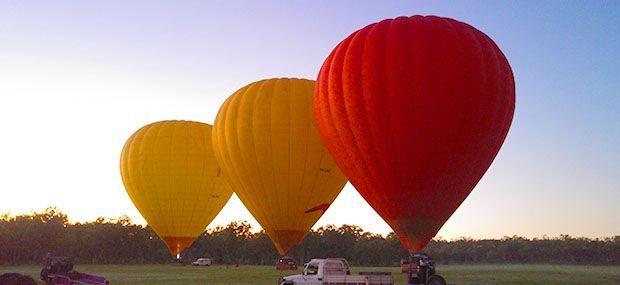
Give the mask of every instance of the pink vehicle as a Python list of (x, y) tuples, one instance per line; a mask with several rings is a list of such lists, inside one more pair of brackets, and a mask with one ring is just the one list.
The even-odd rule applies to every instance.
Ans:
[(105, 277), (74, 271), (73, 268), (74, 264), (72, 258), (62, 257), (53, 257), (48, 254), (45, 259), (45, 265), (40, 274), (40, 278), (48, 285), (67, 284), (95, 284), (106, 285), (110, 283)]

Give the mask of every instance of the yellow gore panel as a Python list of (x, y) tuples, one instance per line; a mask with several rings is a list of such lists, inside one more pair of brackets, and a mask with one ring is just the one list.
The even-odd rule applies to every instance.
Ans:
[(232, 195), (232, 191), (214, 156), (211, 137), (213, 127), (204, 123), (185, 121), (162, 121), (147, 125), (135, 132), (127, 141), (122, 150), (120, 168), (123, 182), (130, 198), (143, 217), (158, 235), (167, 245), (171, 253), (175, 255), (191, 245), (192, 241), (204, 231), (206, 227), (222, 209)]
[(245, 86), (229, 97), (220, 109), (214, 124), (213, 141), (216, 157), (227, 174), (235, 191), (240, 199), (268, 234), (281, 254), (285, 254), (293, 245), (299, 243), (341, 191), (347, 181), (325, 148), (319, 135), (313, 115), (313, 95), (315, 82), (307, 79), (281, 78), (259, 81)]

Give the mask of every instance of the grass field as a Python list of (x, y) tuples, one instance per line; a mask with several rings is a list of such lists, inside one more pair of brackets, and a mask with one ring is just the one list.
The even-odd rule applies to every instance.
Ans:
[[(438, 268), (438, 273), (444, 276), (450, 284), (467, 285), (497, 285), (502, 284), (513, 285), (556, 284), (561, 285), (584, 284), (603, 284), (616, 285), (620, 284), (620, 267), (561, 266), (551, 265), (445, 265)], [(75, 269), (79, 271), (103, 275), (115, 285), (119, 284), (210, 284), (214, 285), (225, 284), (276, 284), (280, 273), (271, 266), (248, 266), (232, 267), (219, 266), (205, 267), (154, 265), (76, 265)], [(0, 274), (8, 272), (19, 272), (27, 274), (37, 279), (41, 266), (0, 266)], [(355, 271), (392, 271), (397, 284), (405, 284), (405, 275), (399, 272), (399, 268), (371, 267), (354, 268)], [(287, 275), (295, 273), (290, 270)]]

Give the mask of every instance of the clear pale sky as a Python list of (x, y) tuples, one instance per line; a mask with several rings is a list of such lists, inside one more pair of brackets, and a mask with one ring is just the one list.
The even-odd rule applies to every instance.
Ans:
[[(173, 119), (195, 120), (212, 124), (221, 103), (242, 85), (261, 79), (275, 77), (301, 77), (315, 79), (320, 66), (334, 46), (355, 30), (381, 19), (413, 14), (446, 16), (469, 23), (489, 35), (504, 51), (514, 71), (517, 88), (517, 105), (513, 124), (502, 150), (481, 182), (438, 234), (447, 239), (459, 237), (494, 238), (516, 234), (529, 237), (565, 234), (592, 237), (620, 235), (620, 2), (614, 1), (510, 1), (447, 1), (311, 1), (38, 1), (0, 1), (0, 213), (19, 214), (55, 206), (68, 214), (71, 221), (85, 221), (128, 214), (137, 223), (145, 223), (124, 191), (119, 172), (119, 156), (125, 140), (139, 127), (158, 120)], [(317, 224), (356, 224), (369, 231), (386, 234), (390, 229), (356, 192), (349, 184)], [(235, 196), (210, 226), (222, 225), (234, 220), (247, 220), (259, 227)]]

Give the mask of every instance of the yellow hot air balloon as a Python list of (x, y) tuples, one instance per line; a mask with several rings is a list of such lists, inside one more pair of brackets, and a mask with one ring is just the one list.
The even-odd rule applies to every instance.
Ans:
[(187, 121), (161, 121), (144, 126), (133, 134), (127, 141), (122, 150), (120, 168), (123, 182), (127, 192), (136, 207), (151, 227), (166, 244), (172, 254), (176, 255), (191, 245), (195, 238), (201, 234), (224, 206), (232, 195), (232, 190), (224, 177), (214, 155), (211, 136), (213, 127), (203, 123)]
[(280, 78), (260, 81), (245, 86), (229, 97), (220, 109), (214, 124), (213, 141), (216, 156), (240, 199), (260, 224), (271, 239), (280, 253), (284, 255), (293, 246), (299, 243), (337, 196), (346, 183), (346, 179), (337, 166), (324, 146), (318, 133), (313, 115), (313, 94), (316, 82), (310, 80), (290, 78)]

